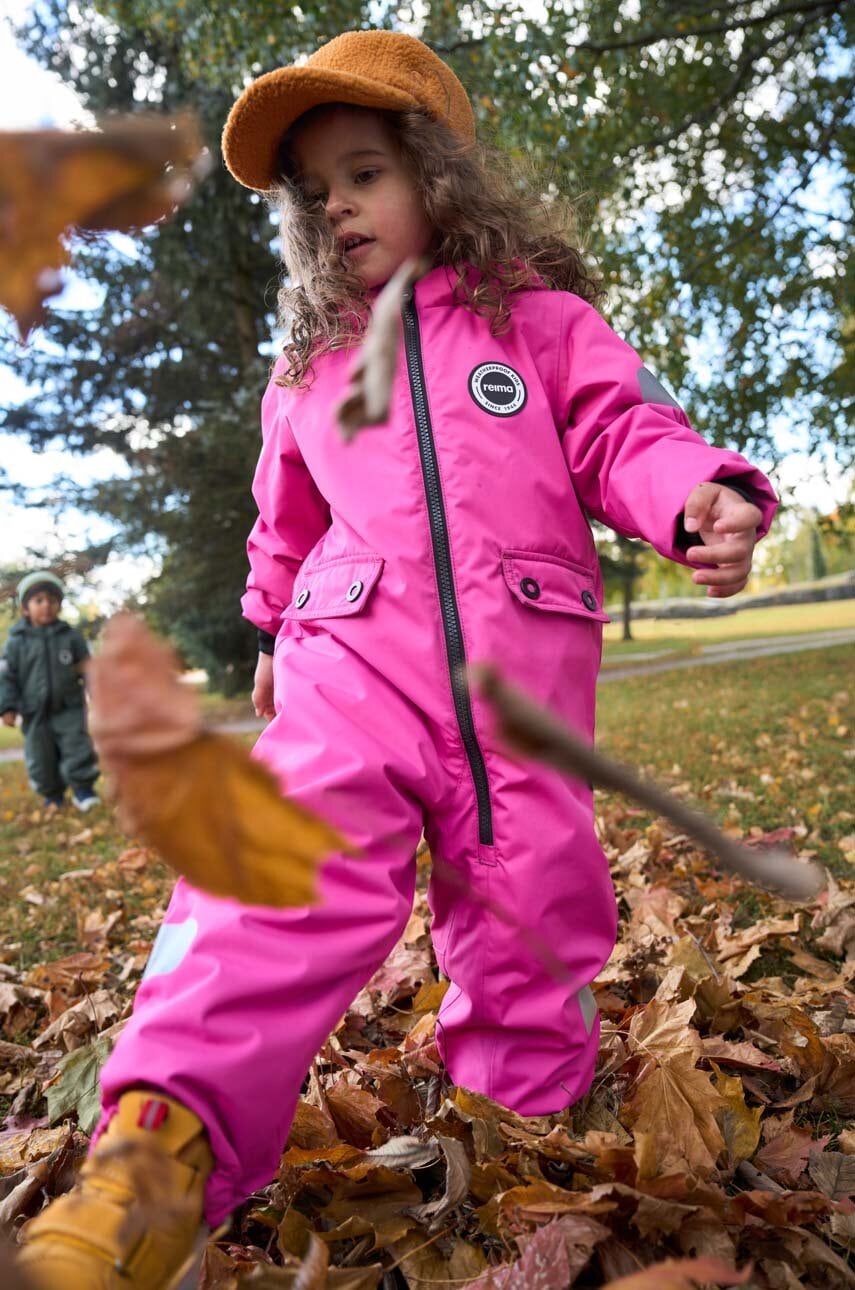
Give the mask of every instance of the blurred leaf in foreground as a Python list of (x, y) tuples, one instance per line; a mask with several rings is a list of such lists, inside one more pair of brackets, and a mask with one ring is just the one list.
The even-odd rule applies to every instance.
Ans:
[(95, 232), (136, 230), (168, 217), (187, 199), (195, 180), (205, 173), (209, 165), (194, 118), (187, 115), (176, 117), (119, 117), (104, 122), (98, 130), (0, 132), (0, 224), (4, 232), (0, 245), (0, 304), (16, 318), (23, 339), (44, 317), (44, 301), (62, 288), (60, 271), (71, 259), (62, 234), (77, 229)]
[(104, 648), (89, 666), (92, 732), (106, 768), (112, 775), (125, 825), (158, 851), (163, 859), (197, 886), (217, 896), (271, 906), (303, 905), (314, 901), (314, 874), (321, 857), (345, 846), (337, 831), (282, 795), (274, 776), (251, 759), (241, 743), (203, 731), (193, 694), (180, 683), (173, 652), (132, 615), (115, 616), (104, 632)]

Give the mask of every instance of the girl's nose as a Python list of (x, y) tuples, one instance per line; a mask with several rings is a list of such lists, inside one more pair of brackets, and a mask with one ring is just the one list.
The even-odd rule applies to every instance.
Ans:
[(350, 195), (337, 192), (332, 190), (327, 199), (325, 209), (329, 219), (340, 220), (355, 213), (355, 202)]

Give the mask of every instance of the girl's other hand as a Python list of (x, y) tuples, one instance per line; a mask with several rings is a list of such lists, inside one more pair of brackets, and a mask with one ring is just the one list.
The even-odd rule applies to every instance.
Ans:
[(271, 654), (259, 653), (254, 679), (254, 687), (252, 693), (252, 701), (256, 715), (269, 721), (275, 716), (273, 693), (273, 658)]
[(757, 529), (762, 519), (761, 510), (722, 483), (708, 482), (697, 485), (687, 498), (684, 509), (684, 526), (687, 532), (698, 534), (704, 545), (690, 547), (686, 552), (686, 558), (691, 563), (707, 565), (711, 567), (696, 570), (692, 575), (694, 583), (706, 585), (708, 596), (722, 598), (733, 595), (745, 588), (751, 569)]

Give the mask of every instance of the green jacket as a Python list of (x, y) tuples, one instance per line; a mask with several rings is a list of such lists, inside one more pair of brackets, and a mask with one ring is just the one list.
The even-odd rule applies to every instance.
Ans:
[(12, 710), (28, 718), (38, 715), (47, 716), (72, 707), (82, 707), (85, 698), (84, 681), (76, 666), (89, 656), (89, 648), (80, 632), (60, 619), (46, 627), (35, 627), (26, 619), (20, 619), (11, 629), (0, 665), (0, 714)]

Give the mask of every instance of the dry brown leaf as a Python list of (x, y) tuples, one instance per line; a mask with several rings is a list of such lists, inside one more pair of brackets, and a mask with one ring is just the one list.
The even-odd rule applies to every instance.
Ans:
[(522, 1255), (514, 1264), (490, 1269), (470, 1285), (469, 1290), (565, 1290), (571, 1283), (572, 1274), (565, 1241), (557, 1222), (553, 1222), (538, 1229), (526, 1244)]
[(426, 1243), (421, 1235), (412, 1233), (389, 1248), (412, 1290), (449, 1290), (453, 1287), (467, 1285), (484, 1270), (487, 1262), (480, 1249), (466, 1241), (455, 1239), (447, 1256), (441, 1252), (433, 1242)]
[(813, 1152), (809, 1158), (808, 1171), (811, 1178), (819, 1190), (834, 1200), (844, 1199), (855, 1195), (855, 1158), (840, 1152)]
[(354, 1087), (340, 1080), (335, 1086), (326, 1092), (326, 1104), (338, 1132), (344, 1141), (358, 1147), (369, 1148), (375, 1145), (375, 1138), (381, 1129), (377, 1116), (383, 1105), (378, 1098), (364, 1089)]
[(763, 1107), (748, 1108), (745, 1102), (743, 1083), (739, 1078), (726, 1075), (713, 1063), (715, 1074), (715, 1088), (724, 1105), (720, 1108), (717, 1116), (725, 1142), (729, 1167), (732, 1171), (742, 1161), (752, 1157), (760, 1141), (760, 1123), (763, 1112)]
[(71, 259), (62, 235), (72, 229), (129, 231), (147, 226), (172, 214), (190, 193), (193, 181), (206, 172), (208, 165), (194, 118), (187, 115), (179, 117), (121, 117), (104, 121), (97, 130), (0, 132), (0, 199), (4, 236), (0, 244), (0, 304), (15, 316), (23, 338), (44, 316), (44, 301), (61, 288), (60, 271)]
[(753, 1266), (749, 1265), (740, 1272), (716, 1259), (698, 1258), (699, 1259), (667, 1260), (650, 1266), (643, 1271), (605, 1283), (603, 1290), (694, 1290), (699, 1285), (729, 1286), (747, 1284), (751, 1279)]
[(53, 1047), (59, 1042), (70, 1052), (82, 1046), (119, 1018), (121, 1008), (117, 999), (106, 990), (97, 990), (62, 1012), (57, 1019), (38, 1036), (33, 1043), (33, 1048), (37, 1050)]
[(725, 1143), (715, 1118), (724, 1103), (713, 1087), (708, 1074), (694, 1067), (692, 1059), (689, 1055), (658, 1066), (639, 1083), (631, 1099), (623, 1108), (625, 1122), (631, 1125), (635, 1133), (651, 1134), (655, 1143), (656, 1175), (690, 1171), (706, 1177), (713, 1172), (717, 1158)]
[(153, 634), (139, 617), (121, 612), (109, 620), (102, 634), (100, 651), (87, 665), (87, 678), (90, 700), (90, 729), (105, 767), (121, 773), (128, 758), (148, 757), (172, 751), (191, 742), (202, 732), (202, 721), (196, 697), (191, 688), (180, 683), (178, 659), (172, 647)]
[(471, 1165), (464, 1145), (456, 1139), (443, 1136), (438, 1138), (438, 1142), (446, 1161), (446, 1176), (444, 1193), (439, 1199), (416, 1206), (408, 1211), (416, 1219), (427, 1224), (429, 1232), (434, 1232), (439, 1229), (445, 1216), (465, 1199), (468, 1193), (471, 1174)]
[(421, 1198), (421, 1191), (413, 1181), (392, 1170), (377, 1165), (362, 1177), (342, 1179), (335, 1184), (333, 1200), (320, 1210), (326, 1223), (339, 1225), (337, 1229), (326, 1232), (326, 1239), (342, 1236), (370, 1235), (378, 1249), (393, 1245), (414, 1228), (415, 1221), (410, 1212)]
[(295, 1147), (309, 1150), (333, 1146), (337, 1141), (335, 1122), (327, 1112), (309, 1103), (302, 1097), (298, 1102), (289, 1132), (288, 1147)]
[(236, 742), (214, 734), (200, 733), (200, 719), (195, 699), (178, 680), (174, 654), (135, 617), (122, 613), (107, 624), (103, 649), (90, 666), (93, 735), (113, 776), (125, 825), (157, 850), (163, 859), (197, 886), (219, 897), (232, 897), (245, 903), (272, 906), (306, 905), (315, 899), (314, 875), (321, 857), (345, 846), (336, 830), (281, 794), (277, 780)]
[(409, 258), (396, 271), (374, 302), (370, 322), (366, 330), (345, 398), (335, 411), (342, 437), (349, 441), (364, 427), (387, 422), (401, 333), (401, 312), (404, 300), (412, 285), (427, 267), (424, 261)]
[(783, 1069), (780, 1063), (748, 1041), (729, 1041), (718, 1035), (711, 1035), (701, 1039), (702, 1056), (716, 1062), (720, 1065), (731, 1066), (746, 1070), (765, 1070), (782, 1074)]
[(392, 1169), (422, 1169), (436, 1162), (441, 1156), (440, 1143), (435, 1140), (424, 1142), (410, 1135), (403, 1135), (391, 1139), (379, 1147), (365, 1153), (367, 1158)]
[(630, 1050), (646, 1057), (651, 1057), (661, 1063), (690, 1058), (693, 1065), (701, 1053), (701, 1042), (699, 1034), (689, 1025), (697, 1007), (692, 998), (678, 1004), (665, 1003), (653, 1001), (633, 1015), (629, 1029)]
[(800, 1177), (805, 1170), (811, 1153), (821, 1149), (821, 1144), (814, 1140), (810, 1130), (793, 1126), (786, 1129), (768, 1142), (758, 1151), (754, 1158), (754, 1163), (758, 1169), (769, 1175), (774, 1181), (785, 1187), (796, 1187)]

